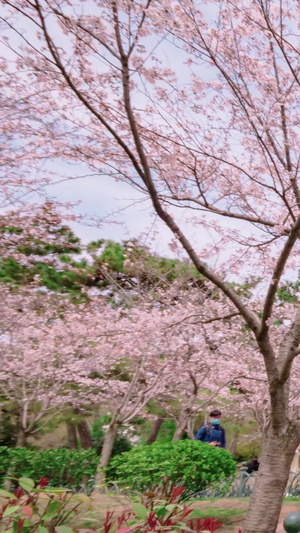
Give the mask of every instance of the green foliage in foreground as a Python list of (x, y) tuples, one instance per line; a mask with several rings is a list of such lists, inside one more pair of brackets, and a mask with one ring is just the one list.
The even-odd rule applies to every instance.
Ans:
[(14, 493), (0, 489), (0, 497), (5, 502), (0, 504), (0, 531), (7, 533), (76, 533), (83, 529), (93, 533), (115, 533), (116, 531), (126, 533), (140, 533), (150, 531), (154, 533), (181, 533), (185, 531), (199, 533), (205, 531), (213, 533), (222, 526), (222, 521), (218, 518), (208, 516), (202, 517), (198, 510), (189, 508), (180, 501), (184, 489), (176, 487), (168, 499), (160, 500), (154, 495), (133, 495), (130, 506), (121, 510), (118, 514), (107, 511), (105, 518), (95, 518), (89, 513), (93, 501), (85, 494), (77, 494), (62, 488), (53, 488), (49, 487), (47, 478), (42, 478), (37, 485), (32, 478), (23, 478), (16, 480), (17, 489)]
[(9, 533), (46, 533), (50, 532), (61, 533), (72, 533), (76, 531), (74, 527), (69, 527), (76, 516), (77, 521), (81, 514), (84, 515), (91, 505), (90, 498), (84, 494), (75, 494), (65, 489), (54, 489), (48, 486), (48, 482), (46, 478), (42, 478), (37, 485), (33, 479), (22, 477), (15, 482), (19, 487), (14, 494), (0, 488), (0, 493), (1, 499), (5, 501), (0, 506), (0, 530)]
[(156, 491), (160, 490), (165, 494), (169, 494), (173, 487), (178, 485), (186, 487), (185, 497), (200, 493), (210, 485), (234, 475), (236, 464), (229, 452), (223, 449), (212, 447), (199, 441), (184, 440), (162, 444), (156, 443), (150, 446), (141, 446), (114, 458), (111, 463), (110, 471), (120, 484), (122, 483), (134, 490), (142, 492), (146, 490)]

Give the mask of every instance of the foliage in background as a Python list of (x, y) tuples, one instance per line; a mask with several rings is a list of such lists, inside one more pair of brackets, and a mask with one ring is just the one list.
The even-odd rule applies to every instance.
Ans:
[(85, 450), (69, 450), (65, 449), (49, 450), (38, 452), (23, 448), (16, 448), (0, 447), (0, 484), (3, 485), (5, 477), (8, 473), (12, 478), (27, 477), (31, 477), (37, 484), (41, 477), (46, 476), (49, 480), (49, 486), (56, 487), (66, 487), (76, 491), (84, 489), (89, 491), (93, 483), (93, 476), (95, 475), (98, 462), (98, 457), (93, 449)]
[(213, 483), (218, 482), (233, 475), (235, 471), (236, 465), (230, 453), (223, 449), (212, 447), (199, 441), (183, 440), (163, 444), (155, 443), (150, 446), (143, 446), (135, 448), (119, 457), (115, 457), (111, 462), (110, 470), (116, 478), (119, 483), (141, 492), (149, 490), (154, 492), (159, 491), (165, 495), (170, 495), (175, 486), (180, 485), (186, 488), (184, 495), (186, 497), (200, 493)]
[(17, 425), (13, 421), (11, 414), (4, 409), (0, 413), (1, 416), (0, 421), (0, 447), (4, 446), (15, 447), (17, 440)]
[[(58, 245), (33, 240), (30, 244), (17, 250), (28, 257), (28, 264), (23, 264), (13, 257), (6, 257), (0, 261), (0, 282), (8, 283), (19, 286), (29, 283), (39, 278), (39, 284), (51, 291), (68, 293), (73, 297), (79, 297), (82, 290), (86, 291), (91, 287), (102, 289), (117, 282), (119, 289), (129, 284), (131, 289), (135, 287), (137, 281), (140, 288), (148, 290), (154, 287), (163, 286), (178, 279), (184, 279), (201, 285), (204, 281), (191, 263), (162, 257), (150, 253), (147, 247), (139, 245), (137, 241), (122, 244), (112, 241), (103, 239), (90, 243), (87, 247), (87, 251), (90, 261), (75, 257), (85, 252), (79, 240), (68, 227), (64, 226), (59, 232), (64, 241)], [(20, 231), (16, 227), (14, 231)]]
[(172, 442), (173, 437), (176, 429), (176, 425), (175, 421), (171, 420), (166, 420), (163, 422), (156, 440), (156, 442), (160, 443), (164, 444), (162, 443)]
[[(256, 421), (248, 417), (243, 420), (238, 420), (233, 422), (233, 416), (231, 417), (223, 417), (223, 424), (226, 430), (226, 435), (227, 447), (233, 455), (234, 459), (238, 462), (249, 461), (260, 455), (262, 442), (260, 433), (259, 433)], [(236, 447), (230, 447), (235, 436), (237, 437)], [(226, 414), (231, 415), (230, 411)]]
[(286, 281), (280, 285), (277, 291), (277, 295), (279, 300), (284, 303), (295, 303), (298, 301), (298, 297), (300, 286), (300, 271), (298, 271), (298, 278), (295, 282), (293, 281)]
[[(100, 455), (102, 450), (104, 436), (105, 434), (104, 430), (102, 429), (104, 425), (110, 421), (110, 417), (101, 417), (95, 421), (92, 426), (92, 439), (94, 447), (96, 451), (97, 455)], [(128, 451), (132, 449), (132, 445), (129, 440), (125, 437), (121, 435), (117, 435), (117, 436), (114, 442), (112, 453), (112, 457), (123, 453)]]
[(246, 442), (238, 444), (236, 451), (233, 455), (234, 459), (239, 463), (241, 462), (250, 461), (254, 458), (259, 456), (261, 452), (261, 439), (257, 439), (257, 440), (251, 442), (251, 441), (247, 443)]

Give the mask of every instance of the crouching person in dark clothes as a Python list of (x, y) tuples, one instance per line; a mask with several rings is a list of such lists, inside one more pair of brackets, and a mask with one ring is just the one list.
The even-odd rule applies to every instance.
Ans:
[(254, 458), (251, 462), (247, 463), (247, 470), (246, 470), (248, 474), (252, 474), (253, 472), (257, 472), (259, 468), (259, 462), (257, 458)]

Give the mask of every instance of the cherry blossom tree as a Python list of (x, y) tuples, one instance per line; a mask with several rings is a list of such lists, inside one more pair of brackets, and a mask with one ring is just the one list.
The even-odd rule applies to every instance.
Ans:
[[(112, 419), (105, 434), (100, 466), (107, 467), (116, 434), (120, 425), (128, 422), (141, 413), (150, 400), (172, 388), (174, 392), (182, 366), (187, 363), (186, 356), (195, 331), (190, 328), (188, 344), (180, 325), (175, 332), (176, 322), (182, 322), (184, 308), (174, 308), (172, 312), (154, 307), (152, 301), (127, 309), (113, 309), (102, 299), (98, 298), (85, 304), (74, 305), (65, 297), (41, 293), (38, 287), (27, 286), (22, 290), (12, 290), (2, 283), (1, 292), (3, 307), (1, 311), (1, 360), (0, 391), (6, 401), (16, 406), (20, 428), (18, 444), (24, 446), (28, 437), (41, 429), (41, 424), (46, 424), (48, 415), (72, 408), (78, 410), (88, 405), (106, 405)], [(197, 337), (197, 347), (193, 349), (197, 354), (189, 358), (197, 379), (205, 367), (205, 377), (209, 362), (209, 352), (204, 365), (204, 354), (200, 347), (203, 340)]]
[[(62, 3), (20, 0), (4, 0), (9, 60), (2, 64), (3, 87), (6, 104), (3, 109), (7, 135), (20, 142), (19, 165), (13, 165), (13, 171), (19, 179), (19, 168), (31, 161), (37, 170), (42, 158), (85, 162), (94, 173), (106, 174), (129, 183), (152, 201), (154, 211), (173, 233), (172, 247), (181, 245), (199, 272), (223, 292), (230, 312), (237, 311), (251, 332), (267, 376), (270, 405), (269, 422), (265, 433), (261, 465), (245, 526), (248, 532), (275, 532), (292, 458), (300, 440), (298, 412), (290, 402), (290, 385), (299, 351), (300, 329), (300, 310), (295, 306), (293, 318), (282, 328), (279, 343), (274, 341), (273, 317), (277, 289), (284, 272), (295, 267), (299, 251), (300, 199), (298, 180), (299, 108), (299, 53), (298, 49), (299, 29), (294, 19), (300, 13), (297, 0), (269, 0), (209, 2), (202, 0), (167, 0), (157, 3), (152, 0), (108, 0), (100, 4), (92, 1), (78, 7), (71, 2)], [(226, 273), (242, 275), (254, 270), (264, 278), (258, 306), (246, 301), (236, 288), (226, 280)], [(191, 242), (180, 214), (184, 207), (190, 214), (190, 222), (200, 231), (212, 230), (216, 240), (215, 244), (198, 250), (196, 243)], [(212, 261), (214, 255), (220, 256), (217, 269)], [(8, 155), (3, 163), (8, 166), (12, 158)], [(219, 254), (225, 246), (224, 260)]]
[[(226, 311), (220, 302), (216, 303), (209, 298), (204, 299), (201, 311), (198, 304), (193, 302), (194, 294), (187, 293), (188, 302), (173, 306), (171, 322), (169, 326), (175, 338), (181, 336), (185, 343), (182, 347), (178, 364), (170, 370), (168, 388), (169, 396), (161, 402), (167, 414), (176, 421), (176, 429), (172, 440), (180, 440), (186, 430), (192, 439), (194, 435), (191, 425), (192, 419), (200, 412), (215, 405), (216, 397), (223, 394), (225, 400), (231, 397), (231, 387), (235, 379), (247, 375), (247, 369), (243, 361), (239, 361), (238, 354), (238, 332), (228, 321), (232, 315), (226, 316)], [(169, 400), (173, 393), (173, 403)], [(234, 344), (230, 341), (234, 337)], [(175, 401), (175, 408), (171, 407)]]
[[(266, 381), (253, 363), (254, 358), (260, 360), (256, 346), (251, 343), (250, 333), (245, 332), (238, 313), (226, 314), (227, 307), (216, 295), (214, 300), (207, 296), (203, 290), (189, 292), (175, 285), (169, 290), (140, 302), (130, 309), (127, 316), (121, 318), (124, 325), (128, 319), (121, 345), (127, 344), (129, 361), (136, 362), (132, 369), (126, 364), (126, 373), (130, 372), (132, 377), (128, 383), (128, 390), (122, 399), (118, 394), (109, 401), (112, 419), (109, 431), (112, 436), (116, 434), (117, 426), (131, 419), (142, 411), (149, 400), (153, 399), (160, 404), (168, 415), (176, 420), (177, 426), (174, 439), (180, 439), (187, 428), (191, 435), (190, 420), (200, 411), (213, 406), (217, 396), (222, 396), (227, 405), (232, 398), (232, 389), (236, 389), (239, 383), (258, 382), (265, 387)], [(259, 401), (258, 390), (253, 387), (247, 393), (246, 400), (242, 394), (243, 402), (235, 400), (242, 410), (251, 406), (254, 400)], [(240, 355), (247, 349), (249, 354), (249, 362), (245, 361)], [(108, 460), (103, 454), (101, 466), (107, 466)], [(139, 400), (132, 409), (133, 398), (138, 396)], [(135, 383), (138, 374), (142, 383)], [(199, 310), (200, 298), (203, 303)]]
[[(96, 379), (89, 377), (96, 363), (99, 367), (100, 359), (95, 362), (95, 356), (84, 358), (90, 351), (92, 345), (86, 339), (91, 317), (87, 312), (84, 317), (81, 311), (71, 308), (68, 303), (55, 298), (27, 290), (22, 292), (13, 292), (1, 285), (1, 363), (0, 386), (1, 394), (5, 401), (14, 405), (19, 422), (19, 434), (18, 445), (24, 445), (28, 436), (42, 429), (40, 423), (45, 424), (45, 416), (56, 413), (71, 405), (75, 407), (90, 403), (98, 404), (105, 395), (105, 386), (100, 378)], [(101, 368), (104, 373), (108, 366), (104, 359)], [(89, 334), (91, 343), (96, 342)]]
[(186, 430), (193, 439), (192, 421), (202, 411), (211, 410), (215, 405), (223, 406), (230, 417), (239, 420), (247, 414), (257, 414), (256, 420), (264, 405), (267, 381), (263, 364), (258, 350), (249, 332), (237, 312), (228, 313), (228, 308), (220, 293), (210, 293), (209, 286), (213, 291), (213, 286), (208, 284), (205, 291), (199, 291), (198, 295), (193, 291), (177, 293), (177, 299), (182, 300), (175, 304), (171, 302), (174, 296), (174, 291), (170, 290), (170, 301), (165, 297), (165, 308), (169, 308), (170, 322), (168, 326), (175, 337), (181, 336), (185, 343), (180, 353), (179, 367), (170, 370), (170, 377), (168, 387), (169, 395), (159, 400), (167, 414), (175, 419), (177, 426), (174, 436), (174, 440), (180, 439)]
[(12, 290), (3, 284), (0, 286), (2, 303), (0, 320), (1, 334), (0, 340), (1, 356), (0, 391), (5, 401), (14, 405), (19, 418), (20, 432), (18, 444), (23, 445), (28, 437), (41, 429), (40, 422), (47, 423), (47, 415), (71, 408), (79, 410), (87, 405), (96, 407), (116, 399), (118, 405), (126, 394), (136, 388), (137, 375), (135, 380), (124, 380), (124, 373), (135, 365), (134, 351), (130, 343), (134, 323), (125, 318), (121, 320), (122, 309), (113, 309), (102, 299), (84, 304), (73, 304), (65, 297), (41, 293), (38, 287), (27, 287), (22, 290)]

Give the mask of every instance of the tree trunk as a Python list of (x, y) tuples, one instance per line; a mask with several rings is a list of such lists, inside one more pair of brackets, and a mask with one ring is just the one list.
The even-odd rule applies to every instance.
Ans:
[(186, 430), (188, 437), (192, 440), (194, 440), (195, 436), (195, 432), (194, 431), (192, 421), (190, 417), (187, 424)]
[(172, 441), (182, 440), (183, 435), (186, 430), (193, 412), (193, 407), (196, 402), (199, 388), (195, 375), (190, 371), (189, 374), (191, 381), (192, 388), (187, 397), (186, 403), (181, 410), (179, 417), (178, 423)]
[(102, 451), (100, 461), (99, 463), (95, 480), (95, 488), (94, 490), (98, 492), (102, 492), (103, 487), (105, 483), (106, 474), (104, 469), (108, 467), (112, 452), (113, 447), (116, 437), (119, 424), (116, 422), (109, 426), (106, 432), (104, 437)]
[(172, 440), (173, 442), (176, 441), (181, 440), (186, 429), (187, 424), (187, 420), (179, 420)]
[(116, 438), (118, 427), (118, 423), (113, 423), (115, 424), (110, 425), (107, 430), (104, 437), (102, 451), (101, 455), (100, 462), (102, 468), (106, 468), (108, 466), (110, 459), (114, 443)]
[(25, 447), (27, 443), (27, 436), (24, 430), (20, 428), (18, 432), (18, 436), (17, 439), (16, 447)]
[(292, 460), (299, 441), (298, 430), (290, 425), (289, 431), (284, 434), (277, 434), (270, 428), (264, 439), (260, 465), (253, 492), (243, 531), (249, 533), (275, 533), (277, 526), (282, 505), (282, 501), (288, 480)]
[(239, 434), (237, 433), (235, 433), (232, 440), (230, 445), (229, 450), (232, 455), (235, 455), (236, 453), (236, 452), (238, 441)]
[(185, 431), (186, 431), (187, 425), (192, 413), (192, 408), (194, 401), (190, 401), (188, 405), (183, 408), (180, 413), (178, 422), (172, 441), (174, 441), (181, 440)]
[(84, 449), (92, 448), (93, 446), (90, 430), (88, 425), (86, 421), (82, 420), (78, 425), (77, 428), (80, 440), (81, 446)]
[(154, 443), (156, 440), (160, 430), (161, 426), (164, 421), (164, 417), (156, 417), (158, 418), (154, 421), (150, 434), (146, 443), (146, 445), (150, 445)]
[(69, 449), (77, 449), (77, 438), (76, 427), (73, 423), (69, 422), (66, 422), (68, 439), (68, 443)]

